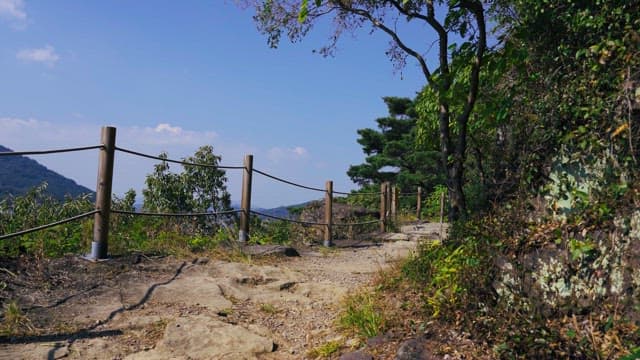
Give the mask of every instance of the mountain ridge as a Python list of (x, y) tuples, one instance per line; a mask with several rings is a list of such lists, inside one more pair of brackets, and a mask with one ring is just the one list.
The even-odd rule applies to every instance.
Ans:
[[(76, 183), (75, 181), (47, 168), (43, 165), (32, 159), (21, 155), (13, 156), (0, 156), (0, 199), (4, 198), (10, 195), (15, 196), (19, 196), (25, 194), (31, 189), (42, 184), (44, 182), (48, 183), (46, 192), (58, 199), (63, 199), (67, 195), (75, 197), (85, 194), (95, 194), (92, 190)], [(0, 152), (13, 152), (13, 150), (1, 145), (0, 146)]]

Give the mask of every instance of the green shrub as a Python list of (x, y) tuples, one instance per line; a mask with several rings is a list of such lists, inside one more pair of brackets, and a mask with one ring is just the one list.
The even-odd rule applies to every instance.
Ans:
[(469, 238), (462, 242), (453, 242), (442, 244), (437, 241), (430, 243), (424, 243), (416, 256), (405, 263), (401, 272), (410, 280), (422, 288), (425, 309), (430, 316), (437, 317), (449, 314), (446, 310), (465, 307), (468, 302), (473, 302), (471, 291), (485, 281), (478, 282), (485, 270), (480, 268), (487, 263), (488, 253), (480, 248), (475, 239)]
[[(43, 183), (21, 196), (10, 196), (0, 201), (0, 233), (7, 234), (44, 225), (61, 220), (93, 210), (94, 206), (89, 194), (73, 198), (68, 197), (62, 202), (46, 193), (47, 185)], [(69, 253), (74, 253), (87, 246), (91, 233), (91, 218), (85, 218), (40, 231), (3, 240), (0, 244), (0, 256), (16, 256), (20, 254), (28, 254), (40, 256), (59, 256)]]
[[(446, 202), (447, 187), (444, 185), (436, 185), (433, 191), (424, 201), (424, 206), (422, 212), (423, 216), (429, 219), (439, 219), (440, 213), (441, 202), (441, 198), (442, 194), (445, 194), (445, 200)], [(445, 216), (447, 211), (445, 207)]]
[(292, 223), (282, 220), (273, 220), (263, 221), (257, 218), (252, 222), (250, 242), (254, 244), (281, 244), (279, 245), (289, 244), (291, 241), (292, 227)]

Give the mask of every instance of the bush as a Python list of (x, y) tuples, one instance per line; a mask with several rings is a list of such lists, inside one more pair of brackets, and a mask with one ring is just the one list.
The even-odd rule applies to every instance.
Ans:
[[(7, 234), (44, 225), (61, 220), (93, 210), (94, 206), (88, 194), (75, 198), (67, 197), (63, 203), (46, 193), (47, 184), (43, 183), (22, 196), (11, 196), (0, 201), (0, 233)], [(88, 245), (88, 241), (91, 237), (91, 219), (85, 219), (75, 221), (44, 230), (0, 241), (0, 256), (9, 256), (14, 257), (20, 254), (25, 254), (54, 257), (77, 252)]]

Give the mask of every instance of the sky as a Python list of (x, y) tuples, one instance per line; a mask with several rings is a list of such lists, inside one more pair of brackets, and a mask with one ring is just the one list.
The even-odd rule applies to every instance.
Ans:
[[(165, 150), (171, 159), (191, 156), (202, 145), (212, 145), (223, 165), (240, 166), (246, 153), (254, 155), (254, 168), (307, 186), (324, 188), (325, 181), (332, 180), (336, 191), (347, 191), (357, 188), (346, 175), (349, 166), (364, 162), (365, 156), (357, 140), (357, 129), (376, 127), (375, 119), (387, 115), (383, 96), (414, 97), (424, 84), (424, 78), (415, 62), (410, 61), (401, 73), (396, 72), (386, 54), (389, 39), (381, 31), (370, 34), (367, 28), (353, 35), (347, 33), (339, 43), (335, 56), (326, 58), (312, 51), (326, 44), (331, 33), (327, 23), (315, 29), (301, 42), (293, 44), (284, 39), (278, 49), (269, 48), (266, 37), (255, 28), (252, 8), (243, 9), (230, 0), (161, 1), (157, 0), (113, 1), (81, 0), (0, 0), (0, 144), (17, 151), (96, 145), (100, 143), (100, 128), (107, 125), (117, 127), (117, 146), (155, 155)], [(96, 187), (98, 150), (31, 157), (49, 168), (91, 189)], [(274, 182), (256, 173), (253, 184), (252, 203), (257, 207), (276, 207), (321, 198), (323, 194)], [(132, 187), (140, 195), (146, 175), (152, 172), (155, 162), (118, 152), (115, 161), (113, 191), (117, 197)], [(241, 170), (227, 170), (228, 188), (234, 203), (241, 201)], [(417, 44), (432, 44), (428, 33), (413, 29), (406, 36)], [(434, 49), (427, 58), (436, 58)]]

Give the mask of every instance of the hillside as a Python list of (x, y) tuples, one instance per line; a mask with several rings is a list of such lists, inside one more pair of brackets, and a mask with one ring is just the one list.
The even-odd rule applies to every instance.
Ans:
[[(79, 185), (74, 181), (48, 169), (36, 161), (23, 156), (5, 156), (0, 158), (0, 198), (10, 195), (20, 195), (25, 193), (30, 189), (44, 182), (48, 184), (47, 191), (56, 198), (63, 199), (65, 195), (69, 194), (75, 197), (82, 194), (93, 193), (93, 191), (83, 186)], [(12, 150), (0, 145), (0, 152), (12, 151)]]

